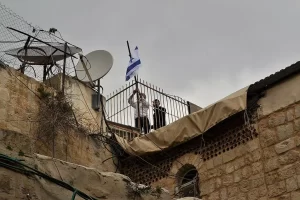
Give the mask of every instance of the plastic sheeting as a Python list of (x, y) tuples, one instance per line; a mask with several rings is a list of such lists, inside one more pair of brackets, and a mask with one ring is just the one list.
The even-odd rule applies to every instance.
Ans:
[(206, 107), (196, 112), (186, 116), (170, 124), (155, 131), (149, 133), (140, 137), (135, 138), (130, 142), (116, 135), (115, 134), (117, 141), (124, 150), (124, 151), (133, 156), (140, 155), (157, 152), (180, 144), (200, 135), (208, 130), (223, 120), (237, 113), (246, 109), (247, 105), (247, 94), (248, 86), (222, 99), (217, 102)]

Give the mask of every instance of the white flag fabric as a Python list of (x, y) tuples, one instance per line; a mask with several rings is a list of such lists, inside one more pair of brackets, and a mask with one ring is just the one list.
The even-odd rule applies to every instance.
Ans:
[(132, 55), (132, 57), (129, 62), (129, 64), (127, 68), (126, 75), (126, 81), (130, 80), (132, 77), (137, 75), (138, 73), (138, 71), (141, 65), (141, 63), (138, 52), (138, 47), (136, 47), (134, 51), (134, 55)]

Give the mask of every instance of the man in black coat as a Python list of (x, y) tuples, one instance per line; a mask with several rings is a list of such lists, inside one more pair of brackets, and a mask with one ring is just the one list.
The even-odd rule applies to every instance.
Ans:
[(164, 107), (160, 106), (160, 101), (157, 99), (156, 98), (153, 102), (153, 126), (150, 127), (154, 129), (154, 130), (158, 129), (166, 125), (166, 121), (165, 116), (166, 118), (166, 109)]

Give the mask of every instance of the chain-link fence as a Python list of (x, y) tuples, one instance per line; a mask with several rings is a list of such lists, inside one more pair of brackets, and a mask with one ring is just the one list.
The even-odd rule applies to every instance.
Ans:
[[(65, 52), (70, 52), (69, 48), (75, 46), (69, 43), (66, 51), (62, 48), (66, 43), (59, 31), (54, 28), (49, 28), (49, 31), (44, 30), (38, 26), (35, 26), (25, 20), (4, 5), (0, 3), (0, 62), (3, 65), (7, 65), (21, 71), (28, 76), (40, 81), (45, 78), (45, 74), (47, 71), (47, 76), (50, 77), (63, 71), (64, 59), (57, 59), (58, 53), (63, 54)], [(69, 55), (65, 61), (65, 74), (70, 75), (75, 75), (74, 65), (72, 60)], [(50, 61), (46, 63), (44, 62), (36, 63), (23, 61), (29, 61), (23, 58), (26, 56), (35, 59), (35, 61), (47, 60)], [(57, 50), (57, 48), (61, 50), (61, 51)]]

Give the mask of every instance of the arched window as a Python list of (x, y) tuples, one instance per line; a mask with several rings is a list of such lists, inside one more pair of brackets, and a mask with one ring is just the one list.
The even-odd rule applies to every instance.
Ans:
[(180, 168), (177, 174), (177, 185), (175, 189), (175, 192), (176, 196), (181, 197), (200, 197), (199, 184), (198, 172), (196, 168), (193, 165), (187, 164)]

